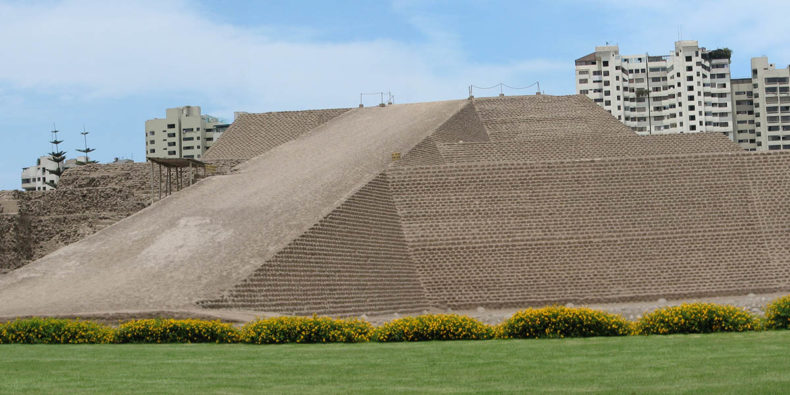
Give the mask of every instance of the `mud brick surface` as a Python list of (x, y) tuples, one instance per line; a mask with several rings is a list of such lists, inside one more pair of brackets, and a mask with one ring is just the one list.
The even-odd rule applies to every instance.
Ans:
[[(621, 159), (523, 164), (475, 164), (391, 169), (388, 174), (409, 247), (432, 305), (453, 307), (498, 306), (566, 301), (622, 301), (661, 297), (704, 296), (741, 292), (768, 292), (790, 288), (790, 269), (787, 246), (788, 234), (786, 205), (775, 196), (790, 192), (790, 178), (783, 169), (790, 165), (790, 154), (765, 155), (742, 153), (677, 157)], [(754, 179), (755, 174), (772, 182), (764, 183)], [(769, 204), (773, 209), (759, 210)]]
[(205, 154), (203, 160), (211, 162), (215, 160), (228, 159), (250, 159), (279, 145), (292, 140), (312, 129), (344, 113), (350, 109), (328, 109), (324, 110), (291, 111), (263, 113), (249, 113), (241, 114)]

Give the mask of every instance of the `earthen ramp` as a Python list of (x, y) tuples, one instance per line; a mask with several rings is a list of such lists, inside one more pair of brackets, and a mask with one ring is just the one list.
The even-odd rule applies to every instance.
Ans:
[(225, 291), (249, 276), (259, 267), (379, 175), (390, 162), (392, 152), (407, 152), (466, 104), (462, 101), (447, 101), (350, 110), (286, 143), (279, 145), (248, 161), (237, 174), (209, 178), (79, 242), (68, 246), (0, 278), (0, 316), (76, 314), (103, 312), (193, 309), (196, 301), (217, 298)]

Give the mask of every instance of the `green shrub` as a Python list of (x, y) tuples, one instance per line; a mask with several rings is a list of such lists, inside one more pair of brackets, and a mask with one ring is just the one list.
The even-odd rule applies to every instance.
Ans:
[(642, 317), (635, 325), (635, 334), (666, 334), (689, 333), (734, 332), (739, 332), (759, 329), (759, 320), (755, 316), (744, 310), (733, 306), (708, 303), (692, 303), (658, 309)]
[(320, 343), (337, 342), (352, 343), (369, 341), (372, 327), (368, 322), (355, 319), (334, 319), (326, 317), (302, 317), (284, 316), (275, 318), (261, 319), (249, 323), (242, 328), (241, 335), (241, 341), (248, 343), (259, 344), (288, 343)]
[(631, 334), (631, 324), (619, 315), (612, 314), (587, 308), (571, 308), (559, 306), (551, 306), (538, 309), (527, 309), (518, 312), (497, 327), (497, 337), (505, 339), (516, 338), (553, 338), (576, 337), (609, 336), (619, 336)]
[(765, 324), (768, 329), (790, 329), (790, 295), (781, 297), (773, 301), (766, 307), (765, 316)]
[(431, 314), (412, 317), (405, 317), (383, 324), (375, 329), (372, 336), (372, 340), (382, 342), (418, 341), (437, 340), (480, 340), (493, 338), (494, 328), (468, 316), (449, 314)]
[(116, 332), (116, 342), (121, 343), (234, 343), (239, 341), (239, 331), (230, 324), (217, 321), (208, 321), (192, 319), (181, 320), (167, 319), (144, 319), (125, 322), (119, 326)]
[(0, 325), (0, 344), (71, 344), (104, 343), (112, 342), (114, 330), (107, 326), (88, 321), (47, 318), (29, 318), (27, 319), (20, 319)]

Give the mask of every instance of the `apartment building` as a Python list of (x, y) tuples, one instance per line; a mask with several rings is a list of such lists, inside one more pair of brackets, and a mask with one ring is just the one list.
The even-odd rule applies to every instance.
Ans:
[(726, 134), (734, 139), (730, 76), (730, 61), (728, 52), (720, 50), (709, 51), (699, 46), (697, 40), (676, 41), (674, 51), (668, 55), (654, 56), (648, 54), (630, 55), (620, 55), (618, 46), (600, 46), (592, 53), (576, 60), (576, 91), (589, 97), (640, 135), (657, 134), (708, 132), (718, 132)]
[(753, 104), (756, 146), (757, 150), (773, 150), (790, 149), (790, 67), (782, 69), (777, 69), (774, 64), (769, 63), (767, 57), (756, 57), (751, 60), (753, 99)]
[(732, 91), (731, 96), (733, 101), (734, 119), (733, 125), (734, 133), (733, 141), (748, 151), (756, 151), (758, 147), (756, 139), (759, 134), (756, 129), (756, 124), (754, 108), (754, 101), (753, 84), (751, 78), (740, 78), (731, 80)]
[[(24, 191), (42, 191), (55, 189), (49, 184), (51, 182), (57, 185), (59, 181), (60, 177), (52, 172), (58, 168), (58, 164), (50, 159), (50, 156), (42, 156), (38, 158), (35, 166), (26, 167), (22, 169), (21, 178), (21, 186)], [(79, 163), (85, 163), (88, 159), (84, 156), (80, 156), (76, 158), (67, 160), (63, 162), (63, 170), (79, 166)]]
[(189, 158), (200, 159), (207, 149), (211, 147), (229, 125), (220, 122), (218, 118), (208, 115), (203, 115), (199, 106), (186, 106), (167, 109), (165, 118), (157, 118), (145, 121), (145, 131), (146, 153), (147, 157), (166, 158)]

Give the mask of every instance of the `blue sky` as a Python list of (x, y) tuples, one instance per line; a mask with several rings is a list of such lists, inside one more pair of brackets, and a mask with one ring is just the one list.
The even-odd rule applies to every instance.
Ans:
[[(360, 92), (391, 90), (398, 103), (466, 98), (468, 84), (487, 86), (501, 82), (520, 87), (539, 81), (546, 94), (574, 94), (573, 61), (607, 42), (619, 44), (621, 53), (668, 54), (679, 35), (709, 48), (728, 47), (733, 50), (733, 76), (748, 77), (750, 57), (765, 55), (780, 67), (790, 63), (790, 1), (561, 1), (293, 1), (0, 1), (0, 54), (0, 113), (3, 143), (0, 158), (0, 189), (19, 189), (21, 169), (49, 151), (49, 131), (55, 122), (69, 157), (75, 157), (82, 142), (79, 132), (86, 126), (96, 159), (105, 162), (117, 157), (144, 159), (144, 120), (164, 115), (165, 108), (199, 104), (205, 112), (231, 121), (235, 110), (252, 112), (357, 106)], [(674, 17), (686, 14), (685, 22)]]

